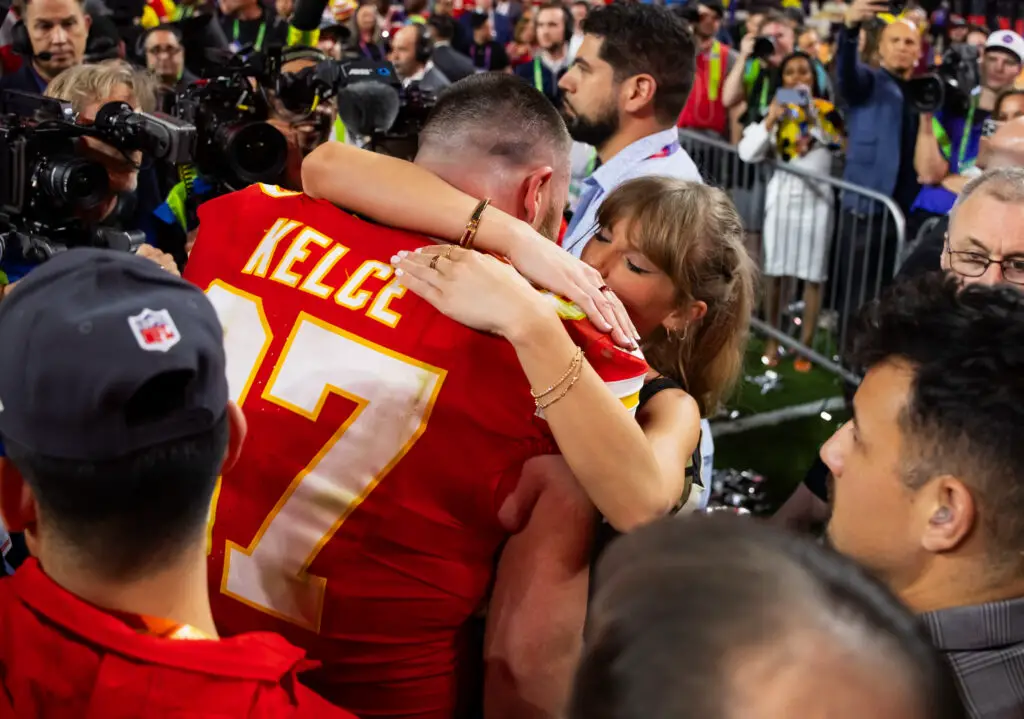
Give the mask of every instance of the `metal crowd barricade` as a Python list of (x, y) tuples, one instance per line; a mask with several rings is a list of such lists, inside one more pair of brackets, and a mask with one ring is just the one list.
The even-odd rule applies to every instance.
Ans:
[[(747, 246), (762, 271), (762, 284), (767, 298), (753, 321), (753, 329), (766, 338), (766, 347), (775, 343), (856, 384), (860, 379), (844, 362), (858, 308), (879, 295), (892, 279), (906, 242), (906, 220), (894, 199), (833, 177), (807, 171), (773, 159), (752, 165), (741, 160), (736, 146), (694, 131), (680, 130), (680, 143), (698, 166), (706, 182), (726, 190), (733, 199), (747, 229)], [(821, 306), (809, 338), (802, 338), (806, 297), (813, 303), (813, 293), (806, 290), (816, 284)]]

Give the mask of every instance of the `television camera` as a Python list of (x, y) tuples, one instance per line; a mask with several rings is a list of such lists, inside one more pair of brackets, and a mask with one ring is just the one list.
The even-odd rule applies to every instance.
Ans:
[(134, 251), (144, 239), (143, 234), (98, 226), (85, 219), (110, 201), (108, 173), (104, 166), (79, 156), (75, 151), (81, 138), (95, 138), (126, 154), (138, 150), (153, 158), (175, 163), (191, 162), (197, 137), (194, 127), (170, 117), (134, 112), (126, 103), (114, 102), (102, 106), (92, 124), (78, 124), (70, 103), (10, 90), (0, 93), (0, 262), (36, 264), (71, 246), (93, 246)]

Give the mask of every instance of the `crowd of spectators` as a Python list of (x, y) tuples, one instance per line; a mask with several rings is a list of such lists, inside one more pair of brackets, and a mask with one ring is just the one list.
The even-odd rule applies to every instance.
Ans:
[[(244, 81), (265, 103), (267, 129), (287, 152), (272, 176), (254, 178), (226, 153), (224, 177), (202, 176), (85, 133), (72, 149), (107, 174), (100, 193), (65, 222), (144, 235), (135, 251), (59, 244), (43, 215), (0, 235), (0, 512), (5, 576), (0, 579), (0, 716), (656, 719), (825, 716), (894, 719), (1024, 718), (1024, 495), (1015, 480), (1024, 463), (1024, 93), (1024, 39), (1011, 29), (974, 26), (953, 12), (874, 0), (822, 3), (619, 2), (327, 2), (318, 32), (296, 28), (290, 0), (151, 1), (134, 6), (88, 0), (19, 0), (4, 17), (1, 88), (66, 102), (66, 123), (96, 127), (114, 102), (134, 112), (173, 112), (227, 64), (281, 47), (278, 84)], [(740, 380), (755, 317), (777, 326), (790, 288), (802, 291), (800, 346), (813, 347), (828, 293), (849, 298), (856, 285), (861, 297), (847, 302), (850, 417), (823, 446), (806, 482), (770, 522), (710, 508), (711, 425)], [(352, 107), (359, 93), (298, 108), (287, 87), (348, 59), (397, 74), (400, 102), (430, 107), (413, 134), (413, 153), (382, 153)], [(780, 362), (779, 338), (768, 337), (764, 363)], [(708, 158), (730, 152), (742, 163), (727, 169)]]

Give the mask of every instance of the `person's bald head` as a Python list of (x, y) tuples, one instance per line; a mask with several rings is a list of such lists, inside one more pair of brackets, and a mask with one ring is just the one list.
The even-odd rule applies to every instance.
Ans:
[(898, 75), (908, 75), (917, 63), (921, 55), (921, 39), (917, 26), (905, 19), (899, 19), (891, 23), (884, 28), (881, 37), (879, 51), (882, 67)]

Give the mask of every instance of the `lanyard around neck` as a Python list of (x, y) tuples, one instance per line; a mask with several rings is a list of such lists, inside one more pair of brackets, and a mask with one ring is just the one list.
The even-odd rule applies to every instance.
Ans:
[(721, 82), (722, 71), (721, 54), (721, 45), (719, 41), (715, 40), (712, 44), (709, 61), (709, 80), (707, 90), (708, 100), (713, 103), (718, 100)]
[(964, 169), (964, 160), (966, 155), (978, 102), (976, 97), (972, 97), (962, 133), (961, 141), (959, 146), (957, 171), (961, 173)]
[[(482, 69), (489, 71), (491, 67), (491, 56), (492, 48), (490, 44), (485, 47), (484, 56), (484, 66)], [(471, 48), (471, 58), (475, 64), (476, 63), (477, 49), (478, 47), (475, 43)]]
[[(266, 22), (264, 21), (260, 23), (256, 40), (254, 44), (254, 50), (261, 51), (266, 31)], [(238, 44), (240, 29), (240, 24), (238, 19), (235, 19), (233, 25), (233, 41)]]
[(533, 61), (534, 79), (535, 86), (538, 91), (544, 92), (543, 77), (541, 67), (541, 62), (539, 57), (535, 57)]

